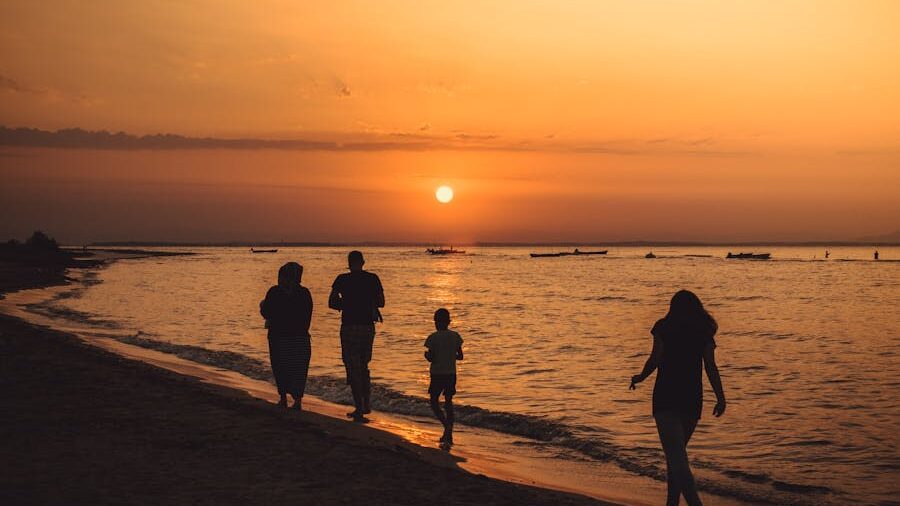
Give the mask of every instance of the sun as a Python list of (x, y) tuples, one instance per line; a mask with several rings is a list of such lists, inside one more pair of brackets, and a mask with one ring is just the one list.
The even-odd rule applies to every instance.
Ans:
[(438, 201), (442, 203), (448, 203), (453, 200), (454, 194), (453, 189), (448, 186), (444, 185), (439, 187), (438, 187), (435, 193), (435, 196)]

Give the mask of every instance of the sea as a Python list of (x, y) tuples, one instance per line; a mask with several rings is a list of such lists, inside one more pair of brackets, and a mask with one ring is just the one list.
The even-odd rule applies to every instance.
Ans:
[[(375, 410), (427, 416), (428, 365), (423, 356), (425, 338), (433, 331), (432, 313), (443, 306), (452, 313), (452, 327), (464, 337), (465, 360), (458, 363), (457, 423), (513, 435), (544, 447), (565, 449), (552, 457), (603, 461), (655, 480), (665, 480), (665, 465), (651, 414), (652, 379), (629, 391), (630, 376), (639, 372), (652, 346), (651, 326), (665, 314), (670, 297), (680, 288), (694, 291), (719, 323), (716, 354), (728, 401), (727, 411), (720, 419), (712, 416), (714, 397), (705, 378), (704, 412), (688, 450), (701, 491), (752, 503), (787, 504), (899, 504), (900, 492), (900, 247), (880, 248), (880, 260), (874, 261), (872, 248), (832, 247), (826, 260), (824, 247), (754, 246), (682, 247), (580, 247), (581, 252), (608, 248), (608, 254), (531, 258), (529, 254), (573, 249), (556, 247), (465, 247), (465, 254), (433, 256), (418, 247), (363, 247), (367, 270), (379, 274), (385, 289), (384, 323), (378, 324), (372, 365)], [(257, 307), (284, 262), (296, 261), (304, 266), (302, 284), (311, 290), (315, 306), (311, 330), (313, 351), (308, 393), (338, 402), (350, 402), (340, 358), (339, 314), (326, 306), (334, 276), (346, 271), (347, 247), (280, 247), (276, 253), (253, 253), (247, 248), (159, 248), (193, 255), (121, 260), (79, 276), (75, 284), (27, 307), (30, 312), (64, 320), (138, 344), (256, 376), (269, 374), (266, 331)], [(725, 259), (727, 251), (771, 252), (770, 260)]]

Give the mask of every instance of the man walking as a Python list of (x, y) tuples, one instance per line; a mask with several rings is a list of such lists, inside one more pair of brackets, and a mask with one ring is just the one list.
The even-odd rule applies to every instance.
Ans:
[(363, 270), (364, 260), (362, 252), (353, 250), (348, 255), (349, 273), (340, 274), (334, 281), (329, 299), (329, 307), (342, 312), (340, 334), (343, 360), (347, 376), (347, 382), (351, 388), (355, 410), (347, 415), (358, 422), (368, 422), (364, 415), (370, 413), (370, 375), (368, 364), (371, 360), (376, 321), (382, 321), (379, 309), (385, 305), (383, 287), (377, 275)]

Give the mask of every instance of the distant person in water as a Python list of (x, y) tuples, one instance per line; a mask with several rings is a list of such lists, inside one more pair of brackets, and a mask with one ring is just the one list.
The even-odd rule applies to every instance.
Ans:
[[(454, 415), (452, 399), (456, 392), (456, 361), (464, 358), (462, 348), (463, 339), (458, 333), (448, 328), (451, 320), (448, 309), (440, 308), (434, 314), (434, 322), (436, 331), (427, 338), (424, 344), (426, 348), (425, 357), (430, 363), (430, 383), (428, 391), (430, 396), (430, 405), (436, 417), (445, 426), (440, 442), (449, 446), (453, 443), (452, 434), (454, 422)], [(442, 393), (445, 397), (443, 412), (439, 400)]]
[(722, 415), (726, 408), (726, 401), (715, 358), (717, 323), (704, 308), (699, 298), (691, 291), (681, 290), (672, 297), (668, 313), (653, 326), (651, 333), (654, 339), (652, 351), (641, 373), (631, 377), (631, 390), (658, 369), (653, 394), (653, 412), (667, 464), (667, 506), (677, 506), (682, 495), (690, 506), (701, 505), (689, 463), (686, 448), (701, 415), (703, 386), (701, 369), (705, 367), (708, 378), (717, 398), (717, 402), (712, 412), (717, 417)]
[(302, 410), (302, 399), (305, 389), (311, 354), (311, 347), (309, 330), (313, 308), (313, 303), (309, 290), (301, 285), (302, 266), (295, 262), (290, 262), (283, 265), (278, 271), (278, 284), (269, 289), (264, 300), (260, 304), (260, 311), (266, 322), (271, 364), (280, 398), (279, 406), (287, 407), (287, 393), (294, 398), (293, 408)]
[(347, 415), (359, 422), (366, 422), (364, 415), (371, 412), (370, 401), (371, 379), (368, 365), (372, 357), (376, 321), (383, 321), (379, 309), (385, 306), (384, 291), (379, 278), (376, 274), (362, 270), (365, 262), (363, 255), (360, 251), (351, 251), (348, 256), (349, 273), (340, 274), (334, 281), (329, 299), (329, 307), (341, 312), (341, 321), (340, 334), (343, 362), (346, 370), (347, 382), (351, 388), (355, 410)]
[(878, 250), (875, 250), (874, 253), (873, 258), (874, 256), (874, 260), (879, 260), (879, 254)]

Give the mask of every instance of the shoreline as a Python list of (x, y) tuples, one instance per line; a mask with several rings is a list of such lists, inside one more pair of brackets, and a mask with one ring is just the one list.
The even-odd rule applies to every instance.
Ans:
[[(501, 464), (475, 455), (460, 457), (428, 447), (429, 435), (395, 417), (381, 416), (370, 426), (358, 426), (342, 419), (343, 407), (306, 395), (304, 413), (283, 412), (264, 399), (274, 397), (274, 389), (266, 383), (255, 397), (243, 379), (225, 378), (229, 372), (107, 339), (86, 340), (81, 336), (39, 326), (10, 315), (0, 315), (0, 343), (5, 349), (0, 381), (11, 398), (1, 424), (9, 439), (32, 444), (12, 445), (5, 455), (2, 494), (12, 504), (48, 500), (86, 499), (95, 502), (130, 502), (132, 489), (146, 489), (145, 477), (159, 484), (154, 501), (244, 502), (265, 497), (270, 504), (311, 497), (321, 504), (372, 501), (371, 490), (392, 496), (382, 504), (450, 503), (610, 505), (614, 503), (563, 490), (533, 486), (527, 472), (516, 475), (516, 465), (498, 473)], [(278, 480), (277, 486), (285, 487), (280, 496), (265, 496), (271, 474), (243, 479), (212, 479), (215, 472), (193, 454), (210, 438), (228, 438), (229, 453), (250, 452), (249, 460), (284, 459), (286, 452), (317, 459), (318, 465), (305, 470), (321, 482), (314, 491)], [(108, 464), (101, 461), (132, 460), (135, 446), (150, 442), (151, 446), (171, 444), (173, 437), (183, 449), (159, 470), (145, 456), (134, 460), (135, 484), (118, 477), (105, 484), (105, 473), (93, 474)], [(374, 475), (357, 477), (352, 485), (322, 475), (324, 468), (345, 466), (350, 461), (334, 462), (309, 453), (312, 446), (371, 462)], [(248, 428), (248, 416), (268, 436), (276, 433), (291, 440), (298, 431), (306, 435), (303, 444), (290, 442), (282, 453), (242, 447), (230, 448), (233, 437), (252, 442), (257, 434)], [(85, 448), (92, 435), (71, 429), (98, 417), (118, 421), (101, 437), (119, 442), (111, 447)], [(202, 500), (196, 490), (165, 483), (169, 474), (189, 473), (198, 470), (208, 474)], [(180, 407), (175, 422), (188, 424), (173, 433), (157, 433), (160, 425), (174, 421), (151, 414)], [(44, 445), (42, 440), (58, 428), (59, 417), (83, 417), (78, 424), (65, 423), (65, 434)], [(194, 414), (195, 407), (210, 404), (226, 412), (222, 418)], [(124, 385), (102, 380), (111, 376), (129, 378), (141, 386), (123, 392)], [(388, 458), (400, 472), (378, 473)], [(447, 486), (455, 482), (464, 493), (458, 499)], [(155, 399), (143, 399), (147, 389), (157, 391)], [(485, 473), (506, 474), (505, 479), (487, 478)], [(73, 480), (71, 474), (89, 473), (87, 479)], [(89, 362), (96, 371), (77, 373)], [(36, 288), (33, 282), (8, 291)], [(196, 469), (183, 469), (182, 462), (191, 461)], [(425, 483), (433, 483), (435, 492), (420, 488)], [(94, 372), (115, 369), (102, 378)], [(111, 487), (117, 491), (115, 497), (105, 497)], [(252, 495), (238, 501), (238, 491)], [(226, 424), (228, 431), (208, 429)], [(217, 487), (232, 492), (217, 496)], [(103, 494), (90, 488), (102, 484)], [(107, 258), (94, 267), (119, 259)], [(469, 471), (459, 465), (467, 460)], [(267, 464), (257, 471), (271, 471)], [(67, 277), (56, 285), (70, 283)], [(396, 434), (406, 429), (406, 437)], [(61, 379), (66, 385), (54, 386)], [(25, 459), (27, 466), (16, 465)]]
[(284, 504), (312, 498), (316, 504), (406, 504), (439, 503), (605, 505), (613, 504), (573, 494), (493, 479), (461, 470), (452, 454), (414, 444), (383, 430), (357, 425), (309, 410), (300, 413), (280, 409), (241, 390), (201, 381), (197, 378), (120, 355), (82, 341), (71, 334), (39, 327), (5, 315), (0, 316), (0, 342), (4, 355), (0, 384), (8, 396), (0, 426), (9, 441), (0, 464), (0, 494), (6, 504), (54, 502), (131, 503), (180, 503), (239, 504), (247, 501)]
[(50, 261), (36, 262), (0, 260), (0, 300), (7, 294), (29, 289), (45, 288), (70, 284), (71, 279), (68, 275), (68, 269), (82, 269), (101, 268), (116, 260), (155, 257), (186, 256), (195, 255), (191, 252), (171, 252), (135, 249), (84, 248), (63, 247), (59, 249), (63, 255)]

